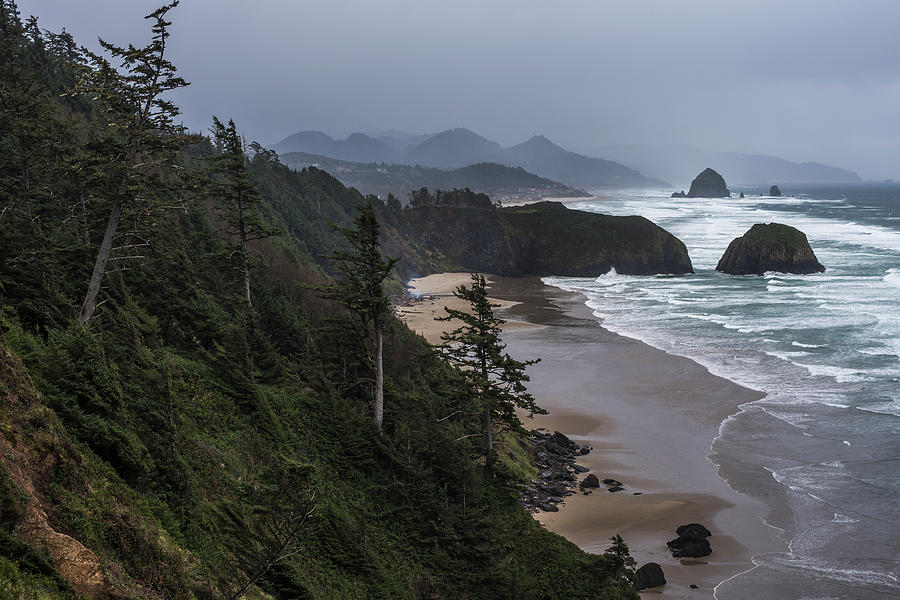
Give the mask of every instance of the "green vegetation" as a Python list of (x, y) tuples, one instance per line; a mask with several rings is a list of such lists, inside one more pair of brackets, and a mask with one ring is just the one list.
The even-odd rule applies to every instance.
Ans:
[[(144, 49), (103, 44), (117, 64), (79, 50), (70, 36), (41, 31), (33, 19), (23, 24), (12, 1), (0, 0), (0, 378), (0, 598), (104, 597), (183, 599), (292, 598), (634, 598), (620, 552), (591, 556), (539, 526), (517, 501), (522, 465), (484, 470), (480, 443), (465, 436), (479, 429), (483, 405), (466, 376), (389, 315), (383, 323), (383, 434), (372, 431), (370, 351), (358, 333), (356, 307), (321, 297), (313, 288), (352, 282), (351, 272), (327, 258), (360, 255), (351, 232), (364, 233), (371, 252), (377, 216), (383, 217), (383, 253), (400, 242), (395, 214), (318, 170), (292, 171), (261, 147), (238, 161), (232, 122), (220, 128), (219, 144), (186, 135), (172, 124), (178, 109), (165, 93), (184, 84), (164, 57), (170, 4), (150, 15), (154, 38)], [(241, 236), (239, 198), (252, 199), (253, 222), (282, 231), (282, 236), (246, 241), (246, 255), (262, 259), (257, 269), (234, 268), (232, 257)], [(26, 513), (47, 517), (25, 528)], [(460, 419), (439, 420), (458, 411)]]
[(405, 199), (411, 192), (424, 187), (436, 189), (470, 188), (476, 192), (488, 194), (497, 201), (531, 200), (553, 197), (561, 198), (587, 196), (587, 192), (528, 172), (521, 168), (483, 162), (451, 170), (416, 165), (363, 163), (340, 160), (318, 155), (299, 152), (281, 154), (280, 159), (291, 168), (301, 169), (312, 166), (326, 170), (347, 186), (351, 186), (366, 194), (373, 194), (383, 198), (390, 194)]
[(493, 438), (496, 429), (511, 429), (522, 434), (526, 433), (516, 413), (516, 409), (528, 410), (530, 415), (548, 413), (537, 405), (525, 385), (529, 378), (525, 371), (526, 366), (536, 364), (537, 360), (519, 361), (502, 352), (505, 346), (500, 340), (501, 326), (505, 321), (494, 314), (493, 309), (499, 306), (490, 302), (487, 296), (485, 280), (483, 274), (471, 274), (472, 284), (468, 287), (461, 285), (453, 292), (455, 296), (468, 302), (470, 311), (462, 311), (445, 307), (448, 316), (437, 318), (444, 321), (462, 321), (460, 326), (442, 335), (441, 353), (454, 365), (461, 368), (463, 375), (475, 393), (483, 415), (482, 434), (484, 438), (484, 450), (488, 471), (493, 472), (495, 454)]

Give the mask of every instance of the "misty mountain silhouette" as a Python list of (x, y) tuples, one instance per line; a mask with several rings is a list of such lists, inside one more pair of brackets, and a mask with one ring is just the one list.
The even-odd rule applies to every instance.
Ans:
[(303, 131), (284, 138), (271, 148), (280, 154), (284, 154), (292, 152), (303, 152), (341, 160), (357, 162), (398, 162), (400, 158), (400, 153), (380, 140), (361, 133), (354, 133), (345, 140), (336, 140), (321, 131)]
[(417, 136), (410, 136), (410, 146), (403, 152), (397, 150), (405, 144), (402, 137), (389, 137), (390, 145), (381, 140), (364, 134), (356, 133), (344, 140), (335, 140), (323, 132), (307, 131), (291, 135), (274, 145), (273, 149), (280, 153), (301, 152), (347, 161), (403, 164), (452, 169), (484, 162), (492, 162), (512, 167), (521, 167), (534, 174), (570, 185), (587, 187), (628, 186), (669, 186), (664, 182), (646, 177), (637, 171), (616, 162), (587, 156), (568, 151), (541, 135), (537, 135), (522, 143), (506, 148), (465, 128), (453, 128), (430, 136), (418, 143)]

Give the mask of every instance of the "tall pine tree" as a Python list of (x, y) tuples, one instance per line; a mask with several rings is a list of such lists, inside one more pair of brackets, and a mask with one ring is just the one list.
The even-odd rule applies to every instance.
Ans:
[(381, 252), (379, 238), (380, 228), (372, 203), (372, 197), (358, 208), (359, 212), (353, 221), (354, 228), (336, 228), (349, 244), (349, 250), (341, 250), (328, 257), (337, 262), (337, 267), (342, 276), (338, 284), (323, 288), (326, 297), (339, 301), (356, 317), (361, 328), (360, 333), (367, 347), (371, 341), (370, 357), (373, 373), (373, 424), (378, 434), (382, 432), (384, 412), (383, 355), (383, 328), (389, 309), (389, 302), (382, 285), (398, 260), (384, 257)]
[(76, 87), (76, 93), (89, 95), (101, 108), (100, 122), (105, 125), (91, 144), (93, 150), (107, 158), (108, 174), (101, 193), (108, 202), (107, 222), (79, 316), (81, 324), (87, 324), (94, 316), (103, 279), (115, 247), (126, 252), (115, 259), (131, 258), (126, 250), (148, 242), (134, 235), (123, 241), (120, 237), (119, 225), (124, 216), (133, 219), (132, 235), (138, 231), (142, 221), (152, 221), (153, 213), (170, 203), (176, 159), (186, 139), (183, 128), (174, 121), (180, 109), (164, 95), (189, 84), (176, 74), (176, 69), (166, 56), (170, 22), (164, 17), (180, 3), (176, 0), (159, 8), (145, 17), (153, 22), (151, 42), (143, 47), (121, 47), (100, 39), (101, 46), (121, 67), (117, 67), (104, 57), (87, 51), (90, 68), (85, 70), (86, 76)]
[(242, 287), (246, 302), (252, 309), (250, 269), (251, 252), (249, 248), (249, 242), (280, 234), (278, 230), (265, 224), (258, 210), (261, 197), (254, 180), (249, 171), (245, 144), (232, 119), (225, 125), (214, 115), (212, 133), (219, 154), (212, 157), (210, 173), (214, 203), (222, 211), (221, 216), (226, 224), (226, 233), (237, 241), (232, 254), (237, 256), (242, 279)]
[(469, 303), (469, 311), (446, 308), (447, 316), (436, 318), (441, 321), (457, 320), (463, 322), (459, 327), (442, 335), (443, 344), (439, 348), (439, 352), (460, 368), (481, 405), (485, 456), (488, 471), (492, 471), (494, 462), (493, 437), (495, 426), (505, 429), (522, 430), (522, 425), (516, 413), (517, 409), (527, 410), (530, 414), (546, 414), (545, 410), (539, 407), (525, 385), (529, 378), (524, 369), (540, 360), (517, 361), (503, 351), (506, 346), (500, 340), (501, 326), (505, 321), (494, 314), (494, 309), (500, 306), (490, 302), (486, 292), (486, 284), (484, 275), (473, 273), (471, 286), (460, 285), (454, 292), (455, 296)]

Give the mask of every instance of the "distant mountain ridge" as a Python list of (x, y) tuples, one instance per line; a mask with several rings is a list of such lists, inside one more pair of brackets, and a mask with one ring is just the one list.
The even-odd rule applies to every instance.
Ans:
[(634, 186), (669, 186), (665, 182), (645, 176), (640, 172), (613, 161), (588, 156), (568, 151), (555, 144), (542, 135), (537, 135), (524, 142), (504, 150), (497, 163), (520, 166), (543, 176), (577, 186), (629, 187)]
[(765, 184), (766, 188), (772, 184), (823, 182), (839, 182), (860, 181), (859, 175), (853, 171), (816, 162), (795, 162), (768, 155), (731, 152), (705, 152), (691, 146), (677, 144), (663, 146), (641, 145), (611, 145), (598, 147), (597, 151), (616, 157), (626, 165), (672, 182), (682, 187), (706, 167), (713, 167), (730, 185), (753, 184)]
[(479, 163), (495, 163), (512, 167), (520, 167), (539, 176), (577, 187), (669, 187), (667, 183), (650, 177), (614, 161), (591, 157), (568, 151), (540, 135), (534, 136), (525, 142), (506, 148), (465, 128), (453, 128), (421, 139), (417, 136), (387, 136), (380, 138), (356, 133), (343, 140), (335, 140), (323, 132), (306, 131), (291, 135), (271, 147), (281, 155), (298, 152), (353, 162), (401, 164), (448, 169), (453, 169)]
[(288, 136), (272, 147), (278, 153), (300, 152), (353, 162), (398, 162), (401, 156), (399, 151), (380, 140), (361, 133), (354, 133), (344, 140), (337, 140), (320, 131), (304, 131)]

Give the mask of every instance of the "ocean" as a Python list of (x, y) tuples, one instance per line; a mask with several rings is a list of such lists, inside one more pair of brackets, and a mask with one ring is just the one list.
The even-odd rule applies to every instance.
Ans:
[[(760, 520), (789, 544), (789, 551), (754, 556), (754, 568), (719, 584), (715, 596), (721, 600), (761, 598), (874, 599), (900, 598), (900, 184), (781, 185), (783, 197), (760, 196), (768, 187), (737, 187), (747, 198), (713, 199), (669, 198), (669, 190), (608, 190), (589, 200), (568, 204), (572, 208), (615, 215), (642, 215), (674, 234), (686, 243), (696, 274), (680, 276), (622, 276), (613, 271), (596, 278), (544, 277), (545, 283), (587, 295), (587, 303), (606, 328), (700, 363), (713, 373), (767, 394), (760, 400), (747, 404), (721, 424), (718, 437), (710, 441), (710, 460), (733, 489), (762, 499), (770, 509)], [(714, 270), (729, 242), (757, 223), (787, 223), (805, 232), (826, 273), (808, 275), (728, 276)]]

